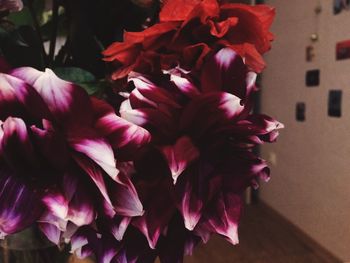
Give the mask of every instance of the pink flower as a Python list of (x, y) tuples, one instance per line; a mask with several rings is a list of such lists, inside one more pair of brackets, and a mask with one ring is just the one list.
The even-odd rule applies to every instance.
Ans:
[[(124, 169), (115, 158), (115, 153), (120, 145), (121, 152), (127, 152), (129, 145), (135, 145), (134, 138), (128, 136), (130, 130), (135, 131), (134, 125), (116, 116), (110, 125), (108, 134), (99, 133), (97, 121), (99, 112), (94, 110), (93, 103), (85, 91), (77, 85), (61, 80), (49, 68), (44, 72), (31, 68), (17, 68), (6, 74), (0, 72), (0, 231), (2, 236), (19, 231), (36, 222), (52, 242), (59, 243), (63, 237), (68, 239), (80, 226), (95, 224), (95, 220), (108, 220), (108, 227), (115, 228), (114, 218), (139, 216), (143, 214), (143, 208), (130, 178), (131, 174), (127, 174)], [(120, 137), (119, 144), (112, 147), (110, 138)], [(140, 147), (144, 141), (138, 140), (136, 144)], [(145, 131), (144, 142), (147, 142), (147, 135)], [(98, 102), (102, 108), (106, 103)], [(120, 171), (117, 166), (121, 166)]]
[[(120, 226), (129, 225), (123, 237), (111, 249), (109, 240), (110, 232), (103, 232), (97, 249), (89, 243), (99, 241), (99, 233), (92, 229), (85, 229), (74, 236), (74, 246), (79, 253), (83, 251), (95, 251), (98, 258), (102, 250), (109, 255), (107, 262), (153, 262), (158, 255), (162, 262), (182, 262), (184, 254), (191, 254), (195, 246), (200, 242), (207, 242), (213, 233), (220, 234), (233, 244), (238, 244), (238, 226), (242, 208), (242, 194), (248, 186), (256, 187), (258, 178), (269, 180), (269, 169), (265, 161), (253, 154), (252, 150), (255, 145), (275, 141), (282, 124), (267, 116), (251, 114), (252, 96), (255, 90), (255, 73), (251, 72), (238, 54), (230, 48), (224, 48), (209, 57), (203, 66), (203, 75), (198, 78), (184, 72), (180, 69), (172, 70), (156, 77), (149, 77), (135, 73), (129, 75), (130, 86), (134, 87), (121, 106), (119, 113), (124, 120), (144, 129), (143, 133), (137, 132), (128, 134), (142, 141), (144, 134), (150, 134), (150, 141), (136, 150), (133, 159), (135, 174), (132, 179), (144, 208), (144, 214), (137, 217), (129, 218), (127, 222), (119, 220)], [(108, 119), (108, 110), (100, 115), (101, 124)], [(95, 241), (82, 243), (78, 241), (90, 239)]]

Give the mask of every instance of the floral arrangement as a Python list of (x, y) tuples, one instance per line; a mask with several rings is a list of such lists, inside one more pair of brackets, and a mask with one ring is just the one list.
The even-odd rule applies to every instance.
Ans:
[[(253, 113), (256, 75), (265, 67), (262, 54), (269, 50), (273, 35), (268, 31), (274, 16), (274, 9), (264, 5), (251, 6), (214, 0), (166, 0), (160, 5), (159, 20), (139, 32), (124, 32), (123, 41), (115, 42), (102, 52), (110, 70), (109, 87), (95, 94), (79, 81), (68, 81), (58, 77), (59, 74), (48, 68), (43, 71), (30, 67), (12, 67), (2, 57), (0, 67), (0, 231), (2, 238), (36, 224), (54, 244), (70, 243), (72, 252), (82, 258), (95, 255), (98, 262), (153, 262), (158, 256), (162, 262), (182, 262), (184, 255), (190, 254), (199, 243), (208, 241), (212, 234), (219, 234), (233, 244), (238, 244), (238, 228), (242, 207), (242, 195), (248, 186), (257, 187), (259, 179), (268, 181), (269, 169), (266, 162), (253, 153), (254, 146), (275, 141), (282, 124), (268, 116)], [(14, 1), (5, 1), (0, 3), (0, 10), (14, 9)], [(149, 7), (153, 1), (133, 1)]]

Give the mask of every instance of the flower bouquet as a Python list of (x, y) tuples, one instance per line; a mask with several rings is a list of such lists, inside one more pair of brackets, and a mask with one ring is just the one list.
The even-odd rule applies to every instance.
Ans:
[[(36, 67), (15, 67), (2, 58), (0, 65), (0, 233), (4, 237), (36, 225), (51, 242), (58, 245), (66, 242), (78, 257), (83, 258), (94, 255), (99, 263), (154, 262), (158, 256), (162, 263), (182, 262), (184, 255), (190, 254), (199, 243), (208, 241), (213, 234), (219, 234), (233, 244), (239, 243), (237, 231), (242, 208), (242, 195), (248, 186), (257, 187), (259, 179), (268, 181), (269, 169), (266, 162), (253, 153), (254, 146), (275, 141), (282, 124), (266, 115), (253, 114), (256, 75), (265, 67), (262, 54), (269, 50), (273, 35), (268, 31), (274, 16), (274, 9), (265, 5), (251, 6), (214, 0), (168, 0), (159, 3), (160, 10), (153, 22), (141, 31), (125, 32), (122, 41), (113, 43), (102, 52), (110, 73), (103, 81), (109, 85), (103, 88), (97, 83), (87, 85), (81, 81), (68, 81), (63, 66), (53, 60), (48, 64), (61, 66), (60, 70)], [(75, 80), (79, 74), (87, 73), (75, 70)], [(50, 62), (50, 54), (41, 56)], [(153, 1), (146, 1), (148, 7)]]

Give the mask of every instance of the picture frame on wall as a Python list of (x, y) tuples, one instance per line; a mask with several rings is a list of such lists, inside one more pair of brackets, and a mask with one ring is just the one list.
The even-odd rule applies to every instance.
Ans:
[(350, 59), (350, 40), (346, 40), (344, 41), (338, 42), (336, 45), (336, 59), (339, 60)]

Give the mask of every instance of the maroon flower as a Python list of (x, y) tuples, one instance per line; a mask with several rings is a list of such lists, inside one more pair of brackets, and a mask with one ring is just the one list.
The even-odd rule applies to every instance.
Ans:
[(148, 28), (142, 32), (126, 32), (124, 36), (124, 42), (112, 44), (104, 53), (106, 61), (114, 62), (115, 71), (112, 76), (113, 79), (123, 78), (132, 71), (147, 74), (158, 74), (161, 69), (167, 69), (179, 66), (187, 70), (201, 71), (204, 59), (211, 51), (215, 52), (223, 47), (228, 47), (238, 53), (245, 61), (250, 70), (257, 72), (261, 72), (265, 65), (261, 55), (270, 49), (270, 42), (274, 36), (268, 31), (274, 16), (274, 10), (266, 5), (251, 6), (239, 4), (218, 3), (217, 0), (193, 0), (189, 1), (178, 0), (174, 1), (166, 1), (160, 13), (160, 23)]
[[(184, 254), (191, 254), (194, 247), (201, 241), (206, 243), (213, 233), (220, 234), (233, 244), (238, 244), (237, 230), (242, 208), (242, 194), (248, 186), (257, 186), (257, 179), (269, 180), (269, 171), (266, 162), (253, 154), (252, 150), (255, 145), (275, 141), (282, 124), (265, 115), (251, 114), (251, 96), (256, 89), (254, 85), (256, 74), (250, 71), (238, 54), (230, 48), (223, 48), (208, 58), (203, 66), (203, 75), (197, 78), (180, 69), (170, 70), (157, 77), (149, 77), (135, 73), (129, 75), (130, 84), (133, 88), (130, 94), (122, 94), (128, 98), (120, 106), (120, 116), (126, 121), (134, 124), (137, 130), (143, 128), (143, 132), (130, 132), (129, 135), (136, 141), (143, 141), (146, 134), (149, 142), (136, 150), (133, 159), (132, 179), (144, 208), (144, 214), (131, 218), (115, 218), (116, 230), (113, 235), (118, 241), (112, 249), (109, 241), (112, 232), (107, 229), (102, 233), (88, 228), (73, 237), (74, 246), (78, 253), (93, 252), (99, 257), (99, 253), (110, 256), (104, 262), (154, 262), (155, 257), (159, 256), (162, 262), (182, 262)], [(107, 127), (110, 113), (112, 119), (117, 118), (111, 109), (100, 110), (99, 128)], [(100, 246), (94, 247), (89, 244), (100, 239)], [(119, 237), (122, 228), (123, 238)]]
[[(78, 86), (60, 79), (48, 68), (44, 73), (29, 67), (12, 70), (9, 74), (0, 73), (0, 216), (0, 229), (1, 235), (11, 234), (37, 222), (42, 230), (52, 242), (59, 243), (62, 237), (69, 238), (77, 228), (84, 225), (95, 224), (95, 220), (110, 219), (112, 225), (114, 217), (135, 217), (143, 214), (143, 208), (129, 175), (122, 169), (116, 169), (122, 164), (116, 163), (113, 149), (107, 135), (113, 138), (119, 136), (119, 145), (114, 144), (115, 152), (120, 145), (122, 151), (127, 152), (129, 144), (134, 145), (134, 137), (128, 136), (131, 131), (135, 131), (134, 125), (115, 116), (112, 126), (108, 134), (101, 134), (97, 128), (96, 120), (98, 113), (94, 111), (93, 103), (85, 91)], [(137, 141), (138, 146), (147, 141), (147, 132), (142, 139)]]

